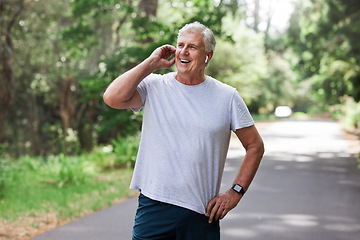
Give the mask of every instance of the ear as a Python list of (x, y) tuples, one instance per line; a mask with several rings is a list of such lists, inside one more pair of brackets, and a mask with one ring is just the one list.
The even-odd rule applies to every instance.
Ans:
[(206, 61), (207, 63), (212, 59), (213, 55), (213, 51), (210, 51), (207, 55), (206, 59), (208, 60)]
[(213, 51), (212, 51), (207, 54), (205, 62), (206, 64), (207, 65), (211, 59), (213, 55)]

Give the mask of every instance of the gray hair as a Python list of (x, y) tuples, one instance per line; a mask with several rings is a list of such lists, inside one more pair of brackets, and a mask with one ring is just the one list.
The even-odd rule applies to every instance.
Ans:
[(190, 32), (201, 32), (201, 35), (202, 33), (204, 37), (205, 51), (207, 53), (215, 50), (216, 41), (213, 32), (209, 28), (202, 24), (198, 22), (195, 22), (187, 24), (179, 30), (178, 34), (178, 38), (185, 33)]

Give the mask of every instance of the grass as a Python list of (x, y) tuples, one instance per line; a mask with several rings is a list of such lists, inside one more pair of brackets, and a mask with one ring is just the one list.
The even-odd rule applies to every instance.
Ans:
[(1, 219), (13, 221), (25, 214), (34, 215), (45, 212), (56, 212), (60, 219), (68, 219), (73, 220), (83, 215), (88, 212), (94, 211), (109, 206), (115, 201), (131, 194), (128, 188), (132, 173), (132, 169), (119, 169), (106, 172), (100, 173), (79, 184), (71, 184), (61, 187), (56, 186), (52, 179), (47, 178), (34, 172), (25, 171), (16, 173), (16, 179), (6, 186), (6, 195), (1, 199), (0, 210)]
[(107, 146), (98, 148), (93, 153), (76, 156), (68, 156), (62, 155), (43, 157), (33, 157), (25, 156), (18, 160), (0, 159), (0, 237), (5, 236), (9, 239), (28, 239), (18, 237), (26, 232), (25, 236), (32, 237), (34, 232), (39, 233), (40, 227), (47, 231), (49, 226), (42, 226), (44, 222), (48, 223), (52, 222), (52, 228), (62, 223), (70, 221), (111, 205), (127, 197), (134, 195), (134, 191), (130, 190), (129, 186), (133, 170), (132, 168), (136, 154), (138, 141), (133, 138), (125, 140), (118, 138), (121, 144), (114, 142), (114, 146)]

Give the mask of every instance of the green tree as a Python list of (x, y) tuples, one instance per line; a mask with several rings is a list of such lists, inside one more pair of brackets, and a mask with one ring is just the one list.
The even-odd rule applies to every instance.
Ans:
[(356, 101), (360, 101), (360, 68), (358, 67), (360, 62), (360, 48), (358, 42), (360, 35), (360, 28), (358, 27), (360, 23), (360, 2), (353, 0), (348, 1), (340, 0), (315, 0), (306, 2), (306, 4), (302, 1), (298, 3), (297, 11), (293, 14), (290, 27), (288, 32), (289, 38), (289, 43), (298, 54), (298, 63), (300, 72), (313, 83), (313, 93), (317, 100), (324, 103), (324, 107), (339, 103), (342, 96), (347, 95), (352, 96)]
[(241, 24), (236, 28), (226, 30), (226, 32), (232, 36), (233, 42), (224, 40), (218, 40), (218, 41), (214, 56), (206, 70), (208, 74), (232, 86), (236, 87), (248, 104), (251, 105), (257, 103), (253, 110), (257, 111), (258, 103), (257, 99), (263, 94), (264, 90), (262, 86), (262, 79), (267, 75), (267, 63), (264, 46), (264, 41), (261, 35)]
[[(12, 26), (13, 59), (10, 65), (13, 71), (12, 89), (13, 97), (8, 109), (5, 124), (0, 124), (4, 131), (3, 147), (8, 151), (19, 155), (28, 154), (78, 153), (80, 151), (91, 151), (95, 144), (108, 143), (114, 138), (133, 134), (140, 130), (141, 115), (128, 110), (115, 110), (106, 106), (102, 100), (102, 95), (107, 85), (119, 75), (138, 64), (151, 54), (154, 49), (164, 44), (176, 44), (178, 30), (186, 23), (198, 21), (210, 27), (215, 33), (218, 43), (215, 55), (207, 70), (209, 74), (236, 87), (253, 110), (257, 112), (259, 108), (270, 109), (268, 102), (274, 99), (281, 101), (275, 95), (280, 94), (290, 100), (290, 94), (284, 94), (285, 87), (277, 89), (275, 85), (293, 86), (292, 77), (284, 58), (273, 52), (278, 51), (271, 46), (265, 50), (263, 34), (245, 27), (246, 0), (219, 1), (207, 0), (180, 0), (176, 1), (154, 0), (150, 1), (136, 0), (66, 0), (62, 1), (50, 0), (38, 0), (36, 1), (24, 1), (23, 9)], [(2, 11), (8, 11), (6, 15), (1, 14), (1, 24), (6, 24), (15, 8), (2, 8)], [(1, 1), (2, 4), (19, 4), (23, 1)], [(163, 73), (170, 70), (160, 70)], [(1, 98), (7, 101), (11, 98)]]
[(5, 121), (8, 111), (10, 105), (13, 98), (13, 87), (15, 79), (14, 74), (13, 64), (14, 52), (14, 42), (13, 35), (16, 30), (17, 23), (22, 12), (24, 8), (24, 0), (13, 1), (5, 0), (1, 0), (0, 3), (0, 78), (0, 136), (0, 144), (3, 143), (3, 138)]

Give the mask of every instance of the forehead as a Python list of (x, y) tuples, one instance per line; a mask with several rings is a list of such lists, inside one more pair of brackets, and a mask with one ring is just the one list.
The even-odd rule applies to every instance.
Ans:
[(178, 43), (184, 43), (193, 44), (199, 46), (205, 46), (204, 41), (204, 37), (202, 33), (201, 32), (189, 31), (179, 36), (178, 41)]

